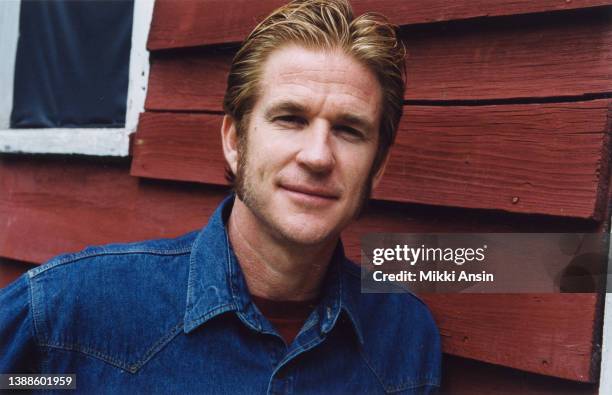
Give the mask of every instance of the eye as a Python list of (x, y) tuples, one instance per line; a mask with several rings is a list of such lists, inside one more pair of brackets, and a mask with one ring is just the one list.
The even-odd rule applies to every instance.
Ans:
[(283, 125), (291, 126), (292, 127), (303, 126), (307, 124), (307, 121), (303, 118), (299, 116), (291, 115), (282, 115), (284, 116), (279, 116), (274, 118), (273, 120), (275, 123), (279, 123)]
[(358, 130), (346, 125), (338, 125), (333, 128), (352, 139), (358, 139), (360, 140), (364, 138), (364, 137), (363, 133)]

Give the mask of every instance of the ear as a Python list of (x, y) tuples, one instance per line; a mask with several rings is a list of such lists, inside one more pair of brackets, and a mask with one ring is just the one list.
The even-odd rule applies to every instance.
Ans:
[(389, 150), (386, 155), (379, 168), (375, 174), (372, 180), (372, 190), (376, 189), (377, 186), (382, 178), (383, 175), (388, 162), (390, 157), (390, 150)]
[(234, 120), (229, 116), (225, 114), (222, 124), (221, 129), (221, 133), (224, 157), (229, 166), (233, 173), (233, 174), (237, 174), (238, 152), (238, 139), (236, 131), (236, 126)]

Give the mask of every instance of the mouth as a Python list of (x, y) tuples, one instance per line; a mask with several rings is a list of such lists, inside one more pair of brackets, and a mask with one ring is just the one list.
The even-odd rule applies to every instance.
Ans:
[(339, 199), (339, 195), (337, 192), (327, 189), (310, 187), (299, 185), (293, 185), (281, 184), (280, 187), (283, 191), (287, 192), (293, 199), (302, 202), (300, 203), (314, 204), (318, 205), (331, 203)]

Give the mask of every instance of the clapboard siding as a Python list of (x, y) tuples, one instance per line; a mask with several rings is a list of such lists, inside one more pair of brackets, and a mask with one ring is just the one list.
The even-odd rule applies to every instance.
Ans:
[[(609, 99), (574, 103), (485, 106), (406, 106), (391, 159), (379, 188), (374, 193), (375, 199), (461, 207), (495, 209), (517, 212), (588, 218), (599, 218), (606, 201), (606, 189)], [(131, 174), (137, 176), (226, 185), (220, 138), (221, 115), (204, 114), (146, 113), (141, 116), (140, 125), (135, 141)]]
[(145, 103), (145, 110), (177, 111), (222, 111), (222, 105), (230, 64), (235, 52), (228, 50), (209, 49), (205, 51), (201, 50), (184, 51), (179, 53), (152, 55), (151, 66), (147, 97)]
[[(151, 50), (196, 46), (234, 42), (239, 42), (254, 28), (257, 23), (278, 6), (287, 3), (282, 0), (233, 0), (231, 7), (227, 7), (227, 2), (222, 0), (181, 0), (179, 7), (174, 0), (156, 0), (154, 15), (147, 47)], [(552, 11), (567, 10), (612, 4), (611, 0), (544, 0), (540, 1), (522, 0), (508, 0), (498, 1), (478, 0), (474, 1), (464, 0), (450, 3), (446, 0), (416, 0), (408, 1), (386, 0), (351, 0), (356, 15), (369, 11), (384, 13), (396, 25), (408, 25), (482, 17), (500, 16)]]
[[(175, 236), (202, 226), (218, 203), (227, 193), (226, 189), (194, 184), (140, 180), (128, 175), (128, 163), (110, 163), (75, 159), (65, 162), (56, 158), (5, 158), (0, 161), (0, 187), (5, 191), (0, 200), (0, 256), (40, 263), (59, 253), (80, 250), (87, 245)], [(591, 381), (593, 335), (597, 311), (595, 294), (503, 295), (471, 295), (430, 295), (425, 297), (440, 327), (445, 352), (539, 373), (581, 381)], [(367, 231), (421, 232), (504, 231), (597, 231), (599, 224), (589, 221), (490, 213), (446, 208), (442, 209), (375, 202), (360, 221), (349, 227), (344, 236), (347, 253), (353, 260), (359, 260), (359, 238)]]
[(535, 213), (599, 219), (605, 204), (607, 179), (610, 100), (588, 102), (470, 107), (439, 107), (409, 106), (398, 133), (398, 139), (385, 175), (373, 197), (381, 199), (462, 207), (499, 209), (512, 212)]
[(204, 114), (144, 113), (140, 117), (139, 129), (133, 140), (133, 159), (130, 174), (134, 176), (163, 179), (200, 182), (216, 185), (227, 185), (224, 175), (225, 161), (223, 156), (220, 129), (223, 115)]
[(0, 256), (35, 263), (41, 263), (58, 254), (77, 251), (88, 245), (109, 243), (119, 241), (133, 241), (165, 237), (174, 237), (202, 226), (225, 194), (220, 188), (203, 188), (187, 183), (155, 182), (129, 177), (129, 162), (107, 163), (73, 158), (62, 160), (9, 157), (0, 160), (0, 200)]
[[(193, 183), (140, 179), (129, 176), (129, 162), (109, 163), (73, 159), (66, 161), (60, 159), (7, 157), (0, 159), (0, 189), (5, 192), (0, 197), (0, 256), (39, 264), (55, 255), (65, 252), (76, 251), (89, 244), (102, 244), (117, 241), (133, 241), (163, 237), (174, 237), (203, 226), (214, 209), (227, 193), (227, 188)], [(480, 210), (472, 210), (374, 201), (361, 219), (347, 229), (344, 241), (349, 256), (355, 260), (360, 260), (360, 237), (366, 232), (428, 233), (455, 232), (598, 232), (602, 225), (593, 221), (569, 218), (523, 215)]]
[[(404, 97), (409, 100), (478, 100), (555, 97), (610, 93), (612, 89), (610, 66), (612, 62), (612, 8), (605, 8), (606, 12), (582, 12), (578, 15), (562, 15), (551, 18), (521, 18), (500, 22), (474, 23), (469, 26), (450, 26), (443, 28), (426, 27), (406, 32), (408, 84)], [(203, 48), (153, 56), (146, 110), (197, 110), (220, 111), (233, 50), (213, 48)]]
[[(435, 312), (445, 352), (452, 355), (474, 358), (483, 361), (543, 374), (585, 382), (593, 381), (589, 367), (594, 349), (591, 339), (595, 330), (597, 298), (596, 294), (486, 295), (472, 294), (438, 294), (436, 295), (421, 295), (431, 309)], [(498, 306), (505, 306), (503, 316), (498, 316), (499, 312)], [(574, 326), (570, 322), (581, 322), (589, 324)]]
[(439, 395), (569, 395), (599, 395), (598, 385), (578, 382), (516, 370), (474, 360), (449, 355), (445, 355), (443, 359), (443, 377)]

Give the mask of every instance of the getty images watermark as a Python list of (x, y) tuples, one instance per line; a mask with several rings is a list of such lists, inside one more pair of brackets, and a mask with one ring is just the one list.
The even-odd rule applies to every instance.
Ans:
[[(372, 265), (380, 266), (387, 262), (404, 262), (408, 265), (414, 266), (420, 263), (443, 262), (461, 266), (467, 263), (485, 261), (485, 253), (487, 245), (477, 248), (451, 248), (427, 247), (423, 244), (417, 248), (405, 244), (397, 245), (393, 248), (375, 248), (372, 252)], [(483, 270), (479, 273), (472, 273), (466, 270), (424, 270), (420, 269), (415, 271), (402, 270), (398, 273), (387, 273), (383, 270), (375, 270), (372, 275), (374, 281), (403, 281), (413, 282), (420, 281), (434, 281), (438, 282), (449, 281), (465, 281), (469, 282), (494, 281), (494, 274)]]
[(367, 234), (362, 240), (362, 292), (431, 292), (446, 293), (452, 292), (527, 293), (585, 292), (599, 292), (605, 288), (609, 250), (608, 234), (564, 233), (539, 233), (441, 234), (377, 234)]

